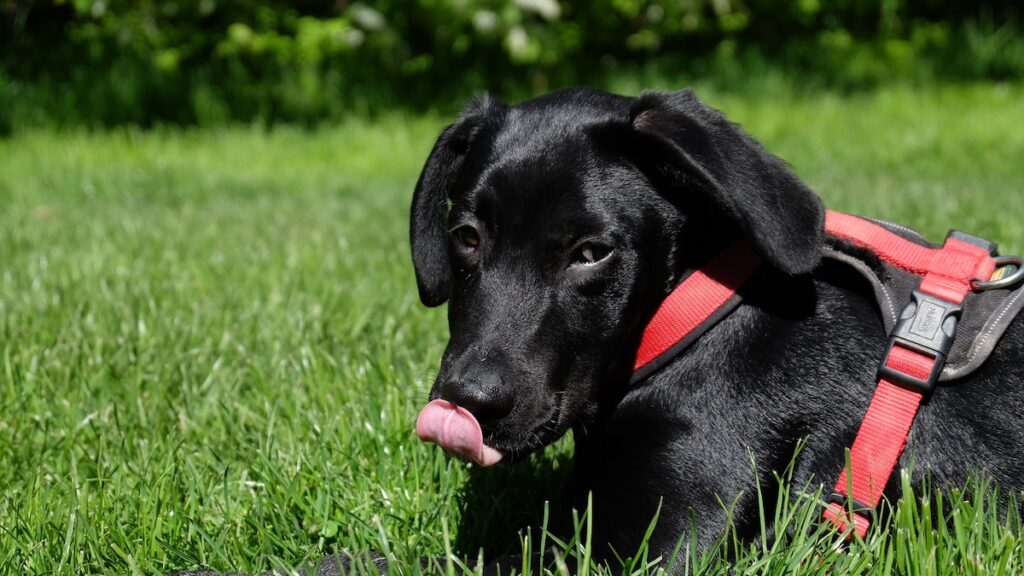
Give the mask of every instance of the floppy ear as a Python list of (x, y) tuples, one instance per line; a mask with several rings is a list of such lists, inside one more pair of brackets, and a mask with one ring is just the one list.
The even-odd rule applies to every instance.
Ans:
[(451, 281), (451, 272), (448, 261), (446, 224), (449, 198), (458, 181), (471, 145), (485, 127), (502, 115), (505, 105), (484, 94), (469, 104), (458, 121), (446, 128), (439, 137), (423, 168), (413, 195), (410, 217), (410, 244), (420, 298), (426, 306), (438, 306), (448, 299)]
[(648, 142), (659, 170), (672, 181), (697, 187), (706, 195), (708, 200), (742, 231), (755, 248), (770, 264), (791, 275), (810, 272), (819, 263), (823, 232), (824, 210), (818, 197), (792, 173), (783, 161), (767, 152), (752, 138), (718, 112), (700, 102), (689, 89), (672, 93), (647, 93), (640, 96), (630, 111), (631, 128)]

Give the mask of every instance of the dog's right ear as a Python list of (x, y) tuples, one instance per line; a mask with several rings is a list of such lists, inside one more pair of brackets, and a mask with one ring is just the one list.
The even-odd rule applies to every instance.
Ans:
[(449, 199), (458, 182), (471, 146), (481, 133), (503, 116), (507, 106), (485, 94), (471, 102), (464, 110), (459, 119), (442, 132), (428, 158), (415, 188), (410, 212), (410, 243), (420, 299), (427, 306), (437, 306), (448, 300), (451, 284), (451, 272), (448, 259), (446, 225)]
[(667, 180), (675, 191), (692, 188), (733, 223), (767, 262), (786, 273), (793, 275), (808, 273), (819, 264), (823, 239), (824, 209), (820, 200), (789, 168), (783, 161), (764, 150), (760, 144), (716, 110), (704, 104), (689, 89), (671, 93), (645, 93), (636, 100), (630, 111), (630, 134), (635, 137), (634, 148), (645, 151), (647, 165)]

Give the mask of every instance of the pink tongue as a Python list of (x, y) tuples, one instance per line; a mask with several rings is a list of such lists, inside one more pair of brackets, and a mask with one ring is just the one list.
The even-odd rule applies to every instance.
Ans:
[(437, 443), (447, 452), (461, 459), (475, 462), (482, 466), (490, 466), (500, 461), (503, 455), (495, 449), (484, 445), (480, 425), (470, 412), (449, 402), (438, 399), (427, 404), (419, 414), (416, 425), (417, 433), (421, 440)]

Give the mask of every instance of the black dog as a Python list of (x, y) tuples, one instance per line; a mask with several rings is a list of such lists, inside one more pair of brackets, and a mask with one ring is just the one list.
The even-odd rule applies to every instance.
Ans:
[[(755, 482), (770, 487), (773, 473), (785, 469), (801, 439), (807, 440), (795, 464), (793, 486), (835, 483), (875, 387), (875, 371), (888, 342), (868, 284), (845, 268), (822, 260), (823, 209), (818, 198), (780, 161), (688, 91), (628, 98), (585, 89), (558, 92), (511, 108), (488, 97), (477, 100), (440, 136), (421, 175), (412, 204), (411, 241), (420, 297), (430, 307), (449, 301), (450, 340), (419, 427), (421, 436), (482, 465), (523, 456), (573, 430), (580, 492), (593, 491), (596, 541), (625, 556), (635, 549), (660, 505), (660, 516), (651, 544), (654, 554), (666, 555), (695, 525), (699, 546), (709, 546), (726, 529), (724, 503), (734, 503), (732, 520), (742, 536), (758, 530)], [(915, 482), (927, 473), (938, 486), (962, 486), (972, 472), (982, 472), (1006, 488), (1022, 487), (1024, 426), (1024, 322), (1016, 319), (984, 366), (965, 379), (939, 387), (918, 414), (901, 465), (914, 459)], [(634, 356), (644, 326), (681, 276), (739, 237), (750, 243), (767, 264), (743, 289), (745, 303), (675, 358), (638, 384), (629, 385)], [(898, 476), (893, 476), (884, 493), (890, 500), (899, 496)]]
[[(582, 88), (560, 92), (510, 107), (488, 97), (477, 100), (439, 137), (416, 186), (411, 215), (411, 243), (420, 297), (430, 307), (449, 301), (450, 341), (418, 428), (421, 436), (483, 466), (519, 458), (574, 430), (578, 491), (593, 494), (596, 544), (606, 557), (634, 552), (660, 505), (659, 521), (649, 545), (651, 557), (668, 554), (695, 527), (698, 546), (709, 547), (727, 528), (723, 503), (731, 504), (732, 522), (742, 537), (759, 530), (756, 483), (770, 487), (805, 439), (793, 469), (793, 488), (835, 482), (876, 385), (876, 368), (888, 342), (870, 285), (847, 268), (823, 259), (823, 208), (818, 198), (778, 159), (688, 91), (628, 98)], [(1017, 318), (983, 366), (967, 378), (939, 387), (918, 413), (901, 465), (914, 459), (915, 482), (926, 474), (939, 486), (962, 486), (972, 472), (982, 472), (1006, 488), (1022, 488), (1024, 428), (1024, 322)], [(740, 237), (750, 244), (766, 263), (743, 288), (744, 303), (671, 361), (638, 383), (631, 383), (634, 359), (644, 327), (680, 278)], [(328, 558), (325, 574), (345, 569), (347, 558)], [(889, 500), (899, 496), (899, 482), (890, 481), (884, 493)]]

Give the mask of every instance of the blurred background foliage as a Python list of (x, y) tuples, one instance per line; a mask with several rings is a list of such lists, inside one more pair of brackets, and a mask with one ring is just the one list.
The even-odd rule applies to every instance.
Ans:
[(577, 83), (605, 85), (617, 77), (649, 75), (686, 81), (709, 77), (734, 87), (768, 74), (786, 78), (797, 87), (855, 90), (884, 83), (974, 80), (1018, 80), (1024, 77), (1024, 45), (1020, 1), (892, 0), (367, 0), (0, 0), (0, 131), (11, 131), (16, 125), (217, 124), (232, 121), (308, 123), (395, 107), (452, 111), (473, 92), (486, 89), (514, 98)]

